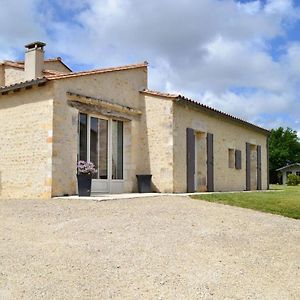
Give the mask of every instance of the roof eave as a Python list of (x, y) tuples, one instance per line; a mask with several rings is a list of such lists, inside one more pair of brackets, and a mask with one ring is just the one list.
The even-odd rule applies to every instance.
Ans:
[(40, 78), (28, 81), (22, 82), (8, 86), (0, 87), (0, 96), (8, 94), (9, 92), (13, 92), (18, 91), (23, 88), (28, 89), (36, 85), (38, 86), (42, 86), (45, 85), (48, 80), (46, 79), (48, 78), (42, 77), (44, 78)]

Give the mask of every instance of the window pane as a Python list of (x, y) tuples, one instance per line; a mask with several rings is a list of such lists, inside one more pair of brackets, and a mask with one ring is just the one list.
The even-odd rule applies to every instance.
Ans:
[[(96, 170), (98, 170), (98, 119), (93, 117), (91, 117), (90, 124), (90, 160), (93, 164), (94, 163)], [(97, 173), (93, 175), (93, 178), (98, 178), (98, 174)]]
[(82, 113), (80, 113), (79, 118), (79, 156), (79, 160), (87, 160), (87, 115)]
[(112, 179), (123, 179), (123, 122), (119, 121), (113, 120), (112, 125)]
[(108, 177), (108, 122), (107, 120), (99, 119), (98, 122), (98, 129), (99, 139), (98, 137), (99, 143), (99, 157), (98, 155), (99, 160), (99, 164), (98, 173), (99, 173), (98, 178), (103, 179), (107, 179)]

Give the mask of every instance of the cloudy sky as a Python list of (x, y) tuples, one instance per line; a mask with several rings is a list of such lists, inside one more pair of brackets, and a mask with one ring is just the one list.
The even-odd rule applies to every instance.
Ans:
[(288, 126), (300, 132), (300, 0), (150, 0), (21, 0), (0, 0), (1, 13), (0, 26), (0, 59), (23, 59), (24, 44), (36, 40), (47, 42), (46, 57), (61, 56), (73, 70), (79, 70), (127, 64), (146, 61), (150, 62), (149, 73), (149, 88), (164, 91), (180, 93), (204, 103), (268, 128)]

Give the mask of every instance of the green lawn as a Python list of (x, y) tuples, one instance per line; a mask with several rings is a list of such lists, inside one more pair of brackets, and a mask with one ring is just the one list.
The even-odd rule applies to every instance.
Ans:
[(283, 186), (271, 185), (269, 192), (248, 192), (226, 193), (200, 195), (190, 196), (194, 199), (203, 200), (211, 202), (215, 202), (229, 205), (252, 209), (260, 211), (272, 213), (273, 214), (277, 214), (296, 219), (300, 219), (300, 186), (292, 187), (287, 186)]

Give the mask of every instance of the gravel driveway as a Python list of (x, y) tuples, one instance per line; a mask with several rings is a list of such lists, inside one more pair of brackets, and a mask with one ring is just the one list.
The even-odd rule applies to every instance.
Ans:
[(119, 200), (100, 202), (77, 200), (51, 200), (47, 201), (25, 200), (0, 201), (0, 299), (146, 299), (300, 299), (300, 221), (234, 207), (194, 200), (187, 197), (159, 196), (160, 197)]

